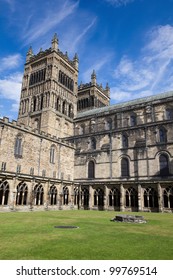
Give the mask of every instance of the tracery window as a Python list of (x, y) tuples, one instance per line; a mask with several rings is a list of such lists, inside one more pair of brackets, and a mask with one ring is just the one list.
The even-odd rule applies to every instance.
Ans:
[(163, 197), (164, 207), (167, 208), (173, 208), (173, 187), (167, 187), (164, 191), (163, 193)]
[(0, 205), (6, 205), (8, 204), (9, 192), (9, 185), (7, 181), (0, 181)]
[(119, 207), (120, 205), (120, 191), (116, 188), (112, 189), (111, 189), (109, 193), (109, 206)]
[(84, 187), (83, 189), (82, 187), (81, 194), (81, 198), (82, 204), (84, 208), (89, 206), (89, 192), (88, 188)]
[(68, 205), (69, 199), (69, 191), (68, 187), (63, 187), (63, 203), (64, 205)]
[(126, 204), (125, 202), (126, 207), (138, 207), (138, 194), (136, 190), (132, 187), (132, 188), (127, 189), (125, 193), (125, 198)]
[(78, 187), (75, 187), (74, 190), (74, 205), (79, 205), (79, 191)]
[(16, 205), (27, 205), (27, 204), (28, 188), (25, 182), (20, 182), (17, 187), (16, 200)]
[(144, 207), (157, 208), (158, 206), (158, 195), (156, 191), (157, 190), (155, 190), (152, 188), (146, 188), (144, 191)]
[(57, 190), (56, 186), (52, 185), (50, 188), (49, 193), (50, 204), (52, 205), (56, 205), (57, 203)]
[(42, 185), (41, 184), (37, 184), (34, 188), (35, 205), (43, 205), (44, 194), (44, 190)]
[(103, 207), (104, 205), (104, 191), (103, 190), (99, 188), (100, 189), (96, 189), (94, 193), (94, 206), (98, 206), (99, 208), (99, 206)]

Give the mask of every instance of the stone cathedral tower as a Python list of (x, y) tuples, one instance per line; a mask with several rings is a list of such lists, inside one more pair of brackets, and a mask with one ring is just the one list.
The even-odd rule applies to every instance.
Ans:
[(18, 123), (27, 126), (29, 126), (34, 130), (42, 131), (60, 138), (73, 135), (73, 119), (76, 115), (77, 111), (77, 92), (78, 84), (77, 86), (78, 74), (78, 58), (75, 53), (73, 60), (69, 60), (67, 52), (64, 54), (58, 49), (58, 39), (56, 33), (52, 40), (52, 47), (44, 51), (41, 48), (37, 55), (33, 54), (32, 48), (30, 48), (27, 54), (22, 85), (20, 104), (18, 119)]

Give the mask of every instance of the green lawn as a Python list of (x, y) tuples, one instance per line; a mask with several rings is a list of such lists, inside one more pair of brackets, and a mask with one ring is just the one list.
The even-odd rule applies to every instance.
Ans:
[[(164, 213), (139, 213), (147, 219), (147, 224), (132, 224), (112, 222), (109, 220), (119, 213), (106, 211), (47, 211), (43, 212), (20, 212), (0, 213), (0, 260), (20, 260), (24, 259), (28, 260), (57, 260), (55, 259), (63, 260), (67, 259), (78, 260), (110, 260), (114, 259), (125, 260), (141, 259), (161, 260), (159, 259), (169, 260), (173, 260), (173, 215)], [(76, 229), (60, 229), (53, 227), (60, 225), (72, 225), (80, 227)]]

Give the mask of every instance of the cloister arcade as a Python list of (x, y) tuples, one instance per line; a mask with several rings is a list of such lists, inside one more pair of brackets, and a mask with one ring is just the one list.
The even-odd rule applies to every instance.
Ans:
[(20, 181), (14, 189), (13, 186), (12, 181), (8, 180), (2, 180), (0, 183), (0, 209), (13, 210), (20, 210), (24, 209), (26, 210), (37, 209), (44, 210), (53, 208), (58, 210), (63, 209), (107, 210), (126, 211), (140, 211), (163, 212), (173, 212), (173, 186), (170, 184), (166, 184), (162, 185), (161, 183), (153, 184), (136, 185), (132, 184), (113, 184), (77, 185), (61, 185), (58, 183), (49, 184), (46, 182), (38, 182), (34, 184), (30, 182)]

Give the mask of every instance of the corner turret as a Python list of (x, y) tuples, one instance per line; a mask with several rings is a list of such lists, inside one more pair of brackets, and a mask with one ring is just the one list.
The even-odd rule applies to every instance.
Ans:
[(31, 45), (27, 53), (26, 57), (26, 61), (27, 63), (34, 54), (33, 53), (33, 51)]

